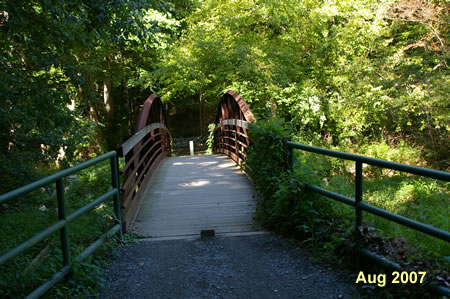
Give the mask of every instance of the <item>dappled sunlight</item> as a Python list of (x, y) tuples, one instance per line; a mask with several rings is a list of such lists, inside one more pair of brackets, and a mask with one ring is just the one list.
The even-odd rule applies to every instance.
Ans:
[(194, 165), (197, 163), (191, 162), (175, 162), (171, 164), (175, 166), (188, 165)]
[(232, 163), (230, 162), (224, 162), (226, 163), (222, 163), (216, 166), (219, 168), (227, 168), (234, 167), (236, 165), (233, 161)]
[(227, 185), (236, 184), (235, 182), (227, 180), (223, 180), (221, 181), (215, 182), (216, 185)]
[(192, 156), (187, 159), (191, 160), (197, 160), (201, 159), (201, 156)]
[(189, 183), (185, 183), (179, 184), (179, 186), (184, 187), (200, 187), (211, 184), (212, 183), (208, 180), (197, 180)]
[(236, 164), (236, 163), (225, 156), (197, 156), (193, 157), (185, 157), (177, 158), (167, 164), (169, 168), (173, 166), (172, 170), (170, 170), (168, 180), (174, 180), (173, 188), (185, 188), (185, 190), (206, 188), (208, 190), (219, 188), (226, 188), (227, 190), (238, 189), (242, 188), (242, 185), (238, 183), (238, 177), (242, 175), (242, 171)]
[(236, 164), (227, 157), (211, 156), (200, 156), (192, 158), (183, 156), (167, 158), (168, 163), (159, 168), (157, 173), (153, 180), (136, 220), (136, 232), (142, 235), (154, 237), (165, 236), (198, 235), (203, 229), (213, 229), (217, 232), (252, 231), (253, 218), (256, 208), (256, 201), (253, 195), (254, 189), (247, 179), (240, 173)]
[(209, 161), (211, 162), (205, 162), (197, 163), (197, 165), (202, 166), (208, 166), (219, 163), (217, 162)]

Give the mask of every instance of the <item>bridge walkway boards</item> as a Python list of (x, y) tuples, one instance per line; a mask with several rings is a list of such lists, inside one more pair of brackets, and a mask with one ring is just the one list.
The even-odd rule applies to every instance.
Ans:
[(203, 230), (213, 230), (217, 233), (236, 233), (251, 232), (257, 230), (253, 222), (254, 215), (256, 208), (256, 194), (252, 185), (246, 176), (240, 170), (233, 161), (223, 155), (204, 155), (200, 156), (169, 157), (163, 160), (151, 180), (143, 201), (135, 223), (134, 230), (137, 234), (143, 237), (171, 237), (197, 235)]

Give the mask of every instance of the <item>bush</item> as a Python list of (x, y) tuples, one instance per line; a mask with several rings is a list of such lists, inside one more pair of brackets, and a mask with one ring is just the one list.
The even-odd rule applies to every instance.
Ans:
[(296, 234), (305, 234), (314, 239), (318, 232), (322, 231), (321, 226), (326, 220), (331, 211), (330, 201), (321, 199), (318, 194), (309, 191), (305, 188), (306, 184), (320, 185), (320, 182), (311, 170), (313, 166), (306, 161), (296, 164), (292, 170), (288, 170), (287, 161), (283, 143), (283, 136), (287, 136), (287, 128), (282, 122), (262, 121), (250, 126), (249, 133), (251, 144), (249, 151), (247, 165), (251, 169), (250, 173), (258, 191), (264, 199), (259, 206), (258, 217), (261, 223), (266, 226), (277, 230), (283, 233)]
[(249, 124), (249, 130), (248, 132), (251, 143), (248, 152), (247, 165), (247, 169), (250, 168), (251, 176), (255, 183), (257, 189), (263, 198), (270, 198), (276, 191), (278, 187), (281, 174), (285, 172), (287, 166), (283, 150), (283, 136), (287, 136), (283, 124), (270, 121), (259, 121), (261, 122)]

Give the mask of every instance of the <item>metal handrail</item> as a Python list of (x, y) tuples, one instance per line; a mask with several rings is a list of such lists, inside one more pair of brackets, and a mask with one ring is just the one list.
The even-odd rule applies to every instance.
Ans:
[(294, 143), (290, 141), (285, 141), (289, 151), (288, 165), (292, 169), (294, 156), (293, 149), (299, 149), (310, 152), (343, 159), (348, 160), (355, 161), (355, 199), (349, 198), (337, 193), (326, 190), (314, 185), (306, 185), (307, 188), (315, 192), (348, 205), (355, 207), (356, 211), (356, 229), (362, 225), (362, 210), (422, 232), (445, 241), (450, 242), (450, 233), (444, 231), (408, 218), (400, 216), (362, 202), (362, 163), (400, 171), (446, 181), (450, 181), (450, 173), (442, 171), (408, 165), (354, 154), (325, 149), (317, 147)]
[[(117, 156), (116, 151), (112, 151), (92, 159), (81, 163), (73, 167), (58, 172), (54, 174), (7, 193), (0, 196), (0, 205), (15, 199), (42, 187), (52, 183), (56, 183), (56, 191), (58, 206), (58, 215), (59, 221), (48, 227), (13, 249), (0, 256), (0, 265), (2, 265), (19, 254), (47, 237), (59, 229), (60, 233), (61, 246), (63, 257), (63, 267), (49, 280), (29, 294), (26, 298), (37, 298), (43, 294), (59, 281), (68, 275), (72, 267), (70, 252), (70, 246), (67, 227), (68, 223), (83, 215), (101, 203), (112, 197), (114, 198), (114, 209), (116, 217), (116, 224), (75, 258), (78, 261), (82, 261), (103, 243), (108, 238), (118, 232), (120, 240), (122, 237), (120, 207)], [(112, 185), (112, 189), (86, 205), (69, 215), (66, 214), (64, 195), (64, 184), (63, 179), (70, 175), (97, 164), (108, 159), (110, 160)]]
[[(304, 186), (311, 191), (351, 206), (355, 208), (355, 237), (359, 238), (359, 229), (363, 224), (363, 219), (362, 210), (372, 214), (408, 227), (444, 241), (450, 242), (450, 233), (434, 227), (387, 211), (368, 204), (363, 202), (363, 185), (362, 165), (366, 164), (413, 174), (446, 181), (450, 181), (450, 173), (448, 172), (408, 165), (359, 155), (331, 150), (318, 147), (294, 143), (286, 138), (284, 140), (285, 147), (288, 151), (288, 165), (291, 170), (294, 165), (294, 149), (298, 149), (314, 153), (342, 159), (346, 160), (355, 161), (355, 199), (349, 198), (345, 196), (313, 185), (308, 184)], [(363, 255), (388, 267), (399, 269), (400, 266), (377, 255), (363, 248), (359, 248), (359, 252)], [(450, 295), (450, 290), (444, 287), (433, 285), (434, 290), (443, 295)]]
[(371, 165), (400, 171), (432, 178), (446, 181), (450, 181), (450, 173), (448, 172), (425, 168), (389, 161), (368, 157), (360, 155), (336, 151), (308, 145), (299, 144), (287, 141), (288, 148), (296, 149), (300, 149), (306, 151), (329, 156), (362, 163)]

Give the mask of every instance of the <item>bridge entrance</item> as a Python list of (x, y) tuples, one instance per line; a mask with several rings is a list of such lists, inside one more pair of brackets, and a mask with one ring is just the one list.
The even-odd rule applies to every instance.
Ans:
[(144, 237), (167, 237), (197, 235), (203, 230), (215, 230), (216, 234), (224, 233), (251, 232), (257, 229), (253, 224), (253, 218), (256, 208), (256, 195), (250, 182), (233, 161), (224, 155), (203, 155), (199, 156), (169, 157), (163, 160), (152, 178), (144, 198), (134, 226), (135, 232)]
[(256, 121), (248, 106), (240, 96), (232, 90), (223, 95), (219, 105), (214, 133), (213, 151), (215, 155), (176, 157), (170, 157), (171, 147), (171, 136), (166, 126), (166, 121), (161, 100), (158, 96), (153, 94), (147, 99), (137, 122), (136, 131), (120, 148), (119, 152), (125, 159), (125, 166), (121, 171), (122, 178), (121, 201), (123, 230), (128, 231), (133, 230), (145, 237), (167, 237), (193, 235), (199, 234), (201, 230), (213, 230), (217, 233), (251, 232), (255, 230), (253, 220), (256, 209), (256, 194), (248, 178), (240, 169), (246, 159), (249, 140), (247, 134), (248, 122)]

